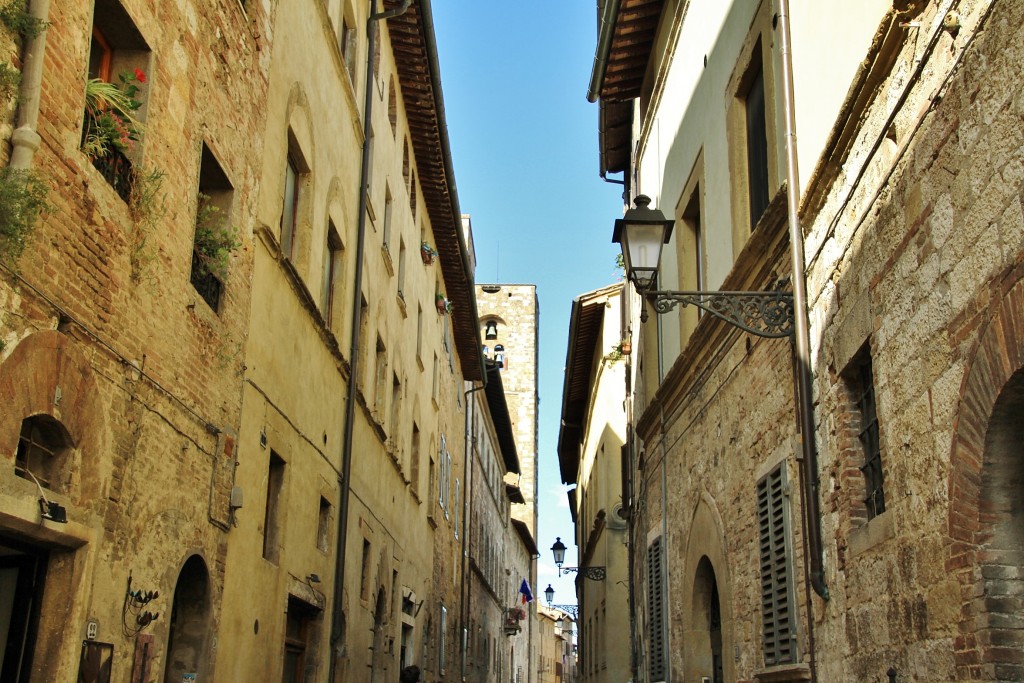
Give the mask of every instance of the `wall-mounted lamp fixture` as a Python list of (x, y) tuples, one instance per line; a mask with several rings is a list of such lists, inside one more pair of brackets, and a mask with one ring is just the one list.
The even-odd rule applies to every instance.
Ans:
[(560, 604), (552, 604), (555, 591), (550, 583), (544, 591), (544, 594), (549, 607), (556, 609), (571, 615), (575, 621), (578, 616), (578, 605)]
[(605, 580), (606, 576), (606, 568), (602, 566), (574, 567), (563, 567), (566, 546), (560, 541), (560, 537), (556, 537), (556, 541), (551, 548), (555, 562), (559, 571), (559, 575), (564, 575), (569, 573), (578, 572), (581, 577), (592, 580), (599, 581)]
[(52, 521), (56, 523), (68, 523), (66, 508), (59, 504), (46, 498), (45, 493), (39, 481), (26, 465), (23, 470), (32, 480), (36, 485), (40, 493), (39, 503), (41, 518)]
[[(627, 278), (632, 282), (641, 296), (652, 304), (656, 313), (662, 314), (672, 310), (678, 305), (694, 305), (719, 318), (748, 332), (762, 337), (779, 338), (791, 336), (794, 329), (793, 293), (784, 291), (663, 291), (655, 289), (663, 246), (670, 240), (674, 220), (667, 220), (661, 210), (648, 208), (651, 200), (645, 194), (635, 197), (635, 208), (629, 209), (622, 218), (615, 221), (612, 241), (621, 245)], [(647, 322), (647, 310), (645, 305), (641, 310), (641, 322)]]

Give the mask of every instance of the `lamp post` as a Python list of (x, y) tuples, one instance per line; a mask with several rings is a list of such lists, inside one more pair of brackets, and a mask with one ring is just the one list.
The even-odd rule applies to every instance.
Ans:
[[(615, 221), (612, 241), (621, 245), (626, 275), (643, 297), (652, 304), (657, 313), (662, 314), (674, 309), (677, 305), (694, 305), (723, 320), (755, 335), (773, 338), (789, 337), (793, 332), (794, 320), (793, 296), (791, 292), (779, 291), (747, 292), (743, 291), (663, 291), (655, 289), (663, 245), (670, 240), (674, 221), (666, 219), (661, 210), (649, 208), (650, 198), (639, 194), (635, 199), (635, 208), (628, 209), (622, 218)], [(641, 310), (641, 322), (647, 322), (647, 310), (645, 305)]]
[(545, 588), (544, 594), (549, 607), (556, 609), (571, 615), (574, 621), (578, 616), (578, 605), (570, 604), (553, 604), (555, 590), (550, 583), (546, 589)]
[(569, 573), (578, 572), (581, 577), (597, 581), (605, 580), (606, 576), (606, 568), (602, 566), (574, 567), (563, 567), (566, 546), (560, 541), (560, 537), (556, 537), (556, 541), (551, 548), (555, 562), (559, 571), (559, 575), (565, 575)]

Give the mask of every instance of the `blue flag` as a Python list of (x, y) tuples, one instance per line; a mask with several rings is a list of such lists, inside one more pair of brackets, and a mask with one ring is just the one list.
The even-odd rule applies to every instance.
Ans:
[(525, 604), (533, 601), (533, 596), (529, 585), (525, 577), (522, 581), (519, 591), (522, 595), (522, 603)]

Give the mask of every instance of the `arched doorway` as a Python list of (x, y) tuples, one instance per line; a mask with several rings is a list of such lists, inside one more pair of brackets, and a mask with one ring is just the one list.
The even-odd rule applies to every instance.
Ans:
[(702, 556), (695, 573), (692, 608), (693, 634), (695, 639), (694, 646), (695, 663), (702, 676), (708, 678), (714, 683), (724, 683), (721, 611), (716, 576), (711, 562), (707, 556)]
[(1021, 417), (1024, 413), (1024, 280), (1018, 280), (991, 307), (992, 316), (980, 335), (961, 385), (950, 461), (948, 529), (950, 544), (945, 568), (958, 579), (961, 589), (960, 632), (970, 636), (953, 639), (953, 649), (958, 661), (958, 673), (963, 679), (1019, 680), (1024, 673), (1017, 648), (988, 646), (1005, 639), (1006, 625), (1017, 622), (1024, 603), (1020, 598), (1024, 571), (1024, 505), (1019, 494), (1024, 483), (1024, 457), (1020, 445), (1024, 439)]
[(199, 555), (193, 555), (185, 563), (179, 574), (175, 588), (170, 619), (164, 679), (165, 683), (180, 683), (187, 674), (194, 674), (197, 681), (206, 679), (209, 637), (211, 631), (210, 616), (209, 574), (205, 563)]

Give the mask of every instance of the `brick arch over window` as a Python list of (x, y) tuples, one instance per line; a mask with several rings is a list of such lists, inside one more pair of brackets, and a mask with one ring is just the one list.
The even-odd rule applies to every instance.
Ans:
[[(687, 530), (681, 594), (673, 599), (682, 599), (681, 613), (685, 615), (682, 635), (672, 634), (672, 650), (682, 650), (682, 680), (700, 680), (700, 676), (711, 676), (705, 665), (709, 661), (706, 649), (710, 648), (710, 636), (706, 619), (709, 607), (704, 601), (708, 596), (706, 583), (710, 575), (714, 577), (718, 596), (722, 652), (733, 652), (734, 628), (732, 613), (731, 579), (725, 546), (725, 526), (715, 501), (709, 494), (703, 493), (695, 508)], [(733, 657), (724, 657), (724, 680), (735, 680), (736, 676)], [(673, 668), (679, 662), (673, 655)]]
[[(1019, 522), (1022, 507), (1019, 492), (1024, 476), (1024, 461), (1018, 447), (1024, 431), (1020, 425), (1024, 406), (1024, 280), (1019, 279), (1004, 289), (1002, 298), (995, 300), (990, 318), (979, 339), (961, 386), (959, 408), (955, 421), (950, 465), (948, 531), (951, 541), (945, 569), (958, 577), (961, 593), (960, 632), (953, 642), (959, 677), (967, 680), (982, 672), (987, 680), (1019, 680), (1024, 671), (1013, 648), (995, 647), (1006, 615), (1019, 614), (1023, 604), (1018, 577), (1024, 573), (1019, 550), (1024, 539), (1024, 531)], [(1016, 439), (1015, 447), (1006, 445)]]
[(107, 432), (106, 415), (110, 412), (99, 393), (91, 365), (74, 341), (59, 331), (36, 332), (22, 340), (0, 367), (0, 427), (0, 456), (13, 474), (16, 451), (23, 420), (34, 415), (49, 415), (59, 422), (66, 431), (74, 450), (65, 466), (73, 469), (72, 487), (66, 492), (74, 502), (95, 500), (107, 495), (103, 488), (110, 478), (110, 459), (96, 457), (106, 449)]

